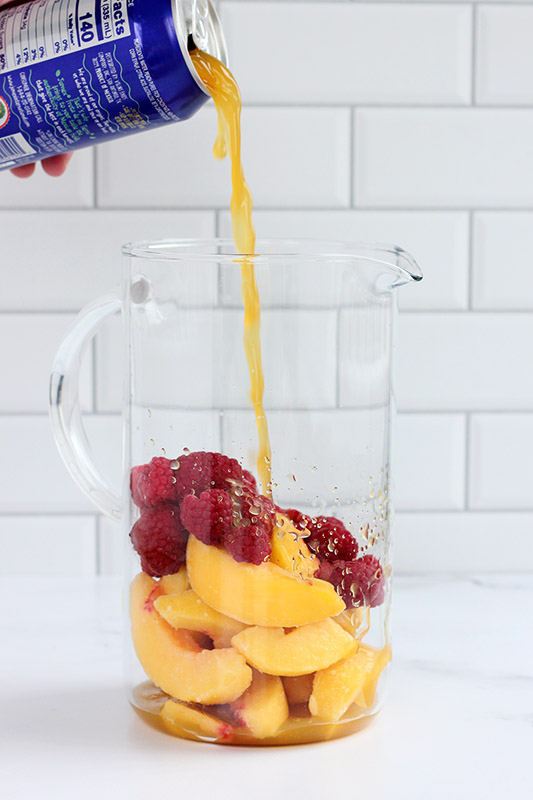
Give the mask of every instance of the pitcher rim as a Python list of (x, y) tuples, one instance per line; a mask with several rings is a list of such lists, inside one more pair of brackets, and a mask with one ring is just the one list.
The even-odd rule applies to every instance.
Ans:
[[(266, 237), (257, 240), (255, 248), (261, 250), (261, 245), (274, 245), (278, 248), (275, 253), (236, 254), (232, 239), (228, 237), (177, 237), (126, 243), (122, 248), (123, 255), (144, 260), (193, 261), (199, 262), (213, 260), (222, 263), (234, 263), (236, 258), (247, 258), (259, 265), (267, 261), (282, 259), (286, 261), (315, 260), (325, 260), (339, 262), (350, 262), (356, 260), (364, 260), (399, 273), (409, 280), (420, 281), (423, 277), (422, 271), (414, 258), (410, 253), (399, 246), (380, 242), (373, 243), (330, 239)], [(208, 248), (232, 248), (233, 252), (209, 252)], [(378, 257), (385, 254), (395, 259), (394, 263), (387, 259)], [(206, 247), (205, 251), (197, 250)]]

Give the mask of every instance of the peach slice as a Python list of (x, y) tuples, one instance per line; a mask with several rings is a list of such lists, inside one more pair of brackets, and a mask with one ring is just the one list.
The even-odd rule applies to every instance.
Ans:
[(293, 627), (323, 620), (344, 610), (345, 605), (331, 584), (323, 580), (312, 578), (302, 579), (269, 562), (258, 565), (237, 562), (224, 550), (204, 544), (191, 535), (188, 542), (187, 553), (188, 576), (192, 588), (208, 606), (243, 623), (271, 627)]
[(353, 702), (362, 700), (366, 704), (369, 700), (373, 701), (378, 678), (381, 672), (390, 659), (390, 649), (388, 645), (380, 651), (363, 645), (355, 655), (350, 658), (345, 659), (317, 673), (314, 680), (313, 689), (309, 702), (309, 708), (312, 715), (325, 721), (332, 722), (339, 720)]
[(277, 524), (274, 529), (271, 539), (272, 552), (270, 558), (271, 563), (275, 564), (288, 571), (296, 574), (303, 578), (312, 577), (316, 572), (320, 565), (318, 558), (308, 548), (301, 533), (286, 516), (277, 513)]
[(188, 738), (215, 741), (226, 741), (232, 737), (233, 729), (230, 725), (203, 711), (192, 708), (179, 702), (167, 701), (160, 711), (161, 718), (168, 731), (175, 735)]
[(146, 574), (140, 573), (132, 583), (130, 597), (130, 611), (133, 643), (140, 662), (148, 677), (160, 688), (170, 696), (182, 701), (209, 704), (219, 704), (231, 702), (241, 695), (251, 683), (252, 672), (242, 656), (233, 648), (202, 650), (194, 640), (192, 634), (185, 630), (176, 630), (166, 623), (156, 610), (154, 604), (161, 591), (160, 586)]
[(156, 610), (173, 628), (200, 631), (212, 638), (217, 648), (230, 647), (232, 637), (241, 631), (245, 626), (241, 623), (216, 611), (204, 603), (193, 590), (187, 590), (177, 596), (170, 595), (158, 597), (154, 603)]
[(163, 576), (159, 582), (159, 586), (164, 594), (174, 595), (178, 595), (180, 594), (189, 588), (187, 572), (186, 567), (184, 566), (176, 573)]
[(357, 651), (359, 643), (330, 618), (322, 621), (298, 627), (288, 633), (282, 628), (248, 627), (232, 638), (232, 646), (245, 657), (248, 663), (265, 674), (284, 676), (296, 676), (322, 670), (341, 659), (349, 657)]
[(252, 683), (243, 696), (233, 703), (231, 707), (240, 723), (255, 737), (260, 739), (274, 735), (289, 717), (289, 710), (282, 682), (280, 678), (276, 676), (264, 675), (254, 671)]
[(382, 671), (387, 665), (391, 659), (391, 648), (387, 644), (379, 653), (363, 685), (362, 690), (355, 699), (356, 704), (365, 708), (370, 708), (374, 702), (378, 681)]
[(282, 680), (284, 687), (287, 700), (290, 706), (296, 705), (307, 704), (313, 689), (314, 673), (302, 675), (301, 676), (285, 677)]
[(353, 609), (345, 610), (334, 619), (345, 630), (351, 635), (355, 637), (363, 621), (365, 613), (365, 607), (361, 606)]

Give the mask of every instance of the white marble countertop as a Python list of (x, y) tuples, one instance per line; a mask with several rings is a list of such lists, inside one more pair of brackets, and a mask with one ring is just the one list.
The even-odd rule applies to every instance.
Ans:
[(448, 578), (398, 578), (394, 587), (394, 666), (386, 708), (369, 727), (351, 737), (322, 744), (285, 748), (227, 748), (180, 741), (150, 728), (131, 711), (122, 690), (120, 585), (112, 579), (3, 578), (0, 582), (0, 782), (2, 797), (20, 800), (76, 799), (161, 800), (172, 797), (217, 800), (308, 798), (371, 798), (375, 800), (488, 800), (504, 796), (517, 800), (533, 798), (533, 575)]

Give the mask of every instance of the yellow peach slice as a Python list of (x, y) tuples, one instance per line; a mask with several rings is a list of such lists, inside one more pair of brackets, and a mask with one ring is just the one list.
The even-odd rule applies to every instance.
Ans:
[(286, 516), (277, 513), (277, 524), (274, 528), (271, 539), (272, 552), (270, 558), (270, 562), (282, 568), (303, 578), (312, 577), (320, 566), (318, 558), (308, 548), (301, 533)]
[[(382, 651), (363, 645), (355, 655), (350, 658), (345, 659), (317, 673), (314, 681), (313, 690), (309, 702), (309, 708), (312, 715), (328, 722), (334, 722), (339, 720), (353, 702), (366, 695), (369, 700), (371, 692), (374, 697), (375, 688), (380, 673), (390, 658), (390, 649), (387, 645)], [(379, 672), (376, 671), (379, 663)]]
[(184, 565), (177, 573), (163, 576), (160, 580), (159, 583), (161, 590), (164, 594), (176, 595), (180, 594), (189, 588), (187, 572), (186, 568)]
[(344, 610), (345, 605), (331, 584), (325, 581), (313, 578), (302, 579), (269, 562), (258, 565), (237, 562), (224, 550), (204, 544), (191, 535), (187, 546), (187, 562), (189, 581), (193, 590), (208, 605), (221, 613), (247, 624), (271, 627), (292, 627), (323, 620)]
[(252, 683), (243, 696), (231, 704), (231, 708), (242, 726), (247, 728), (251, 735), (260, 739), (274, 735), (289, 717), (289, 710), (282, 682), (280, 678), (276, 676), (264, 675), (254, 671)]
[(362, 606), (357, 608), (345, 610), (334, 619), (339, 625), (351, 635), (355, 637), (363, 621), (366, 607)]
[(387, 665), (391, 659), (391, 648), (387, 644), (379, 653), (374, 663), (370, 672), (366, 678), (361, 691), (355, 699), (356, 704), (365, 708), (370, 708), (374, 702), (378, 681), (382, 671)]
[(349, 657), (357, 651), (359, 643), (330, 618), (322, 621), (298, 627), (287, 633), (283, 628), (249, 627), (232, 638), (232, 646), (245, 657), (248, 663), (265, 674), (284, 676), (296, 676), (322, 670), (341, 659)]
[(231, 737), (233, 729), (230, 725), (203, 711), (192, 708), (179, 702), (167, 701), (160, 712), (161, 718), (166, 729), (174, 735), (187, 738), (214, 741), (228, 741)]
[(315, 673), (305, 674), (305, 675), (289, 677), (283, 677), (282, 681), (283, 683), (287, 700), (290, 706), (296, 705), (307, 704), (312, 692), (314, 677)]
[(183, 630), (178, 631), (168, 625), (155, 609), (154, 604), (161, 591), (159, 585), (145, 573), (140, 573), (132, 583), (130, 597), (130, 611), (133, 643), (140, 662), (148, 677), (160, 688), (170, 696), (182, 701), (209, 704), (218, 704), (231, 702), (241, 695), (251, 683), (252, 672), (242, 656), (233, 648), (214, 650), (202, 650), (194, 640), (190, 632)]
[(246, 627), (241, 623), (216, 611), (202, 601), (193, 590), (187, 590), (177, 596), (168, 595), (159, 597), (155, 600), (154, 604), (157, 611), (173, 628), (200, 631), (212, 638), (216, 648), (231, 647), (231, 638)]

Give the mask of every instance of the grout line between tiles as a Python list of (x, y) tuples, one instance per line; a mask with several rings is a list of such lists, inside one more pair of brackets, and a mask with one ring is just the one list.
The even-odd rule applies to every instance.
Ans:
[(465, 419), (465, 453), (464, 476), (464, 506), (466, 512), (470, 511), (470, 485), (471, 463), (471, 448), (470, 444), (471, 420), (472, 415), (471, 412), (467, 412)]
[(474, 288), (474, 212), (470, 211), (469, 215), (468, 230), (469, 240), (468, 255), (468, 306), (467, 311), (472, 312), (473, 310), (473, 304), (474, 298), (473, 294)]
[(477, 93), (476, 89), (477, 85), (477, 8), (475, 4), (471, 8), (472, 17), (471, 46), (471, 103), (472, 107), (477, 107)]
[[(258, 204), (254, 205), (254, 212), (269, 213), (277, 213), (296, 212), (305, 214), (309, 213), (327, 213), (338, 214), (342, 212), (409, 213), (436, 215), (443, 213), (463, 213), (473, 211), (480, 213), (533, 213), (532, 204), (502, 206), (494, 204), (488, 205), (466, 205), (459, 203), (455, 205), (428, 205), (421, 201), (420, 205), (386, 205), (357, 204), (357, 208), (352, 209), (346, 205), (304, 205), (270, 204), (266, 206)], [(134, 212), (157, 213), (174, 213), (178, 214), (195, 213), (212, 214), (218, 212), (229, 214), (229, 208), (225, 205), (198, 206), (184, 205), (169, 205), (165, 206), (140, 204), (128, 206), (98, 206), (98, 208), (53, 205), (43, 206), (12, 206), (8, 209), (0, 208), (1, 215), (32, 213), (81, 213), (92, 214), (96, 212), (115, 213), (130, 213)]]
[(355, 159), (355, 146), (356, 124), (356, 109), (352, 107), (350, 118), (350, 151), (349, 158), (350, 180), (350, 206), (352, 209), (356, 206), (355, 183), (355, 170), (356, 166)]

